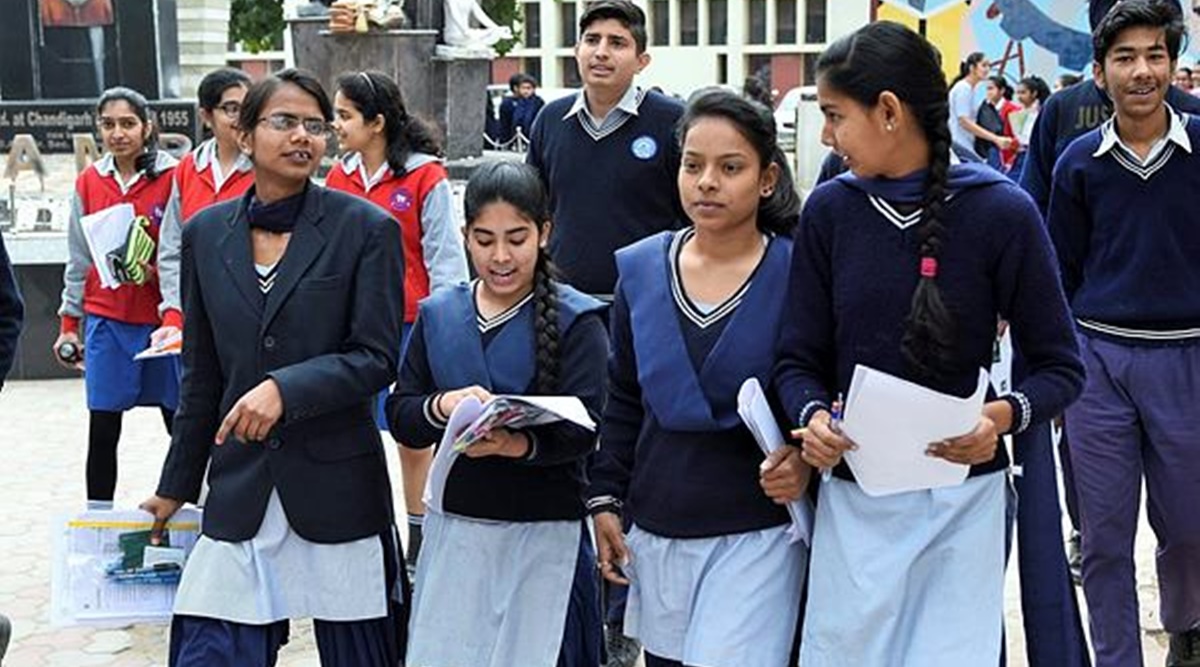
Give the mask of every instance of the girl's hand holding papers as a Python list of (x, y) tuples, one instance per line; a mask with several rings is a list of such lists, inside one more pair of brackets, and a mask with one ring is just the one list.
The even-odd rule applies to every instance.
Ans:
[(975, 465), (988, 462), (994, 457), (998, 445), (1000, 433), (1007, 431), (1012, 418), (1010, 403), (1002, 400), (985, 404), (982, 416), (975, 429), (967, 434), (939, 442), (931, 443), (926, 451), (929, 456), (938, 457), (950, 462), (968, 465)]
[(434, 402), (434, 410), (443, 421), (447, 421), (461, 401), (468, 396), (475, 396), (481, 403), (485, 404), (492, 398), (492, 394), (484, 388), (477, 385), (467, 387), (439, 394)]
[(529, 454), (532, 444), (529, 435), (522, 431), (516, 431), (505, 428), (500, 428), (488, 432), (464, 450), (462, 454), (470, 458), (480, 458), (488, 456), (498, 456), (510, 458), (523, 458)]
[(811, 479), (812, 467), (803, 461), (800, 448), (792, 446), (783, 446), (770, 454), (760, 466), (760, 485), (766, 495), (776, 503), (782, 505), (801, 498), (804, 494)]
[(845, 452), (857, 449), (857, 445), (833, 429), (831, 413), (824, 410), (817, 410), (809, 421), (806, 427), (793, 432), (793, 437), (799, 437), (803, 439), (802, 454), (803, 460), (812, 467), (824, 469), (832, 469), (840, 463)]

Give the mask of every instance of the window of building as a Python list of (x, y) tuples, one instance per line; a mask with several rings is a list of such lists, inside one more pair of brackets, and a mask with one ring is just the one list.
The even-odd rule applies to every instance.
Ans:
[(541, 45), (541, 36), (540, 13), (539, 4), (534, 2), (526, 2), (523, 6), (523, 35), (524, 45), (528, 48), (539, 48)]
[(824, 43), (827, 38), (827, 0), (806, 0), (806, 20), (805, 43), (816, 44)]
[(650, 4), (652, 35), (652, 45), (665, 46), (670, 44), (670, 3), (666, 0), (653, 0)]
[(748, 7), (749, 14), (747, 24), (749, 29), (747, 42), (750, 44), (765, 44), (767, 35), (767, 0), (749, 0)]
[(776, 44), (797, 44), (797, 0), (776, 0)]
[(561, 86), (565, 88), (582, 88), (582, 83), (576, 61), (574, 57), (563, 57), (559, 59), (559, 64), (561, 75)]
[(681, 45), (690, 46), (699, 45), (699, 0), (680, 0), (680, 14), (681, 28), (680, 41)]
[(728, 5), (727, 0), (708, 0), (709, 18), (709, 34), (708, 43), (711, 45), (723, 45), (727, 44), (728, 27)]
[(523, 71), (531, 76), (538, 81), (539, 86), (543, 85), (541, 74), (542, 71), (540, 58), (536, 57), (530, 57), (522, 59), (522, 65)]
[[(564, 2), (559, 5), (561, 33), (561, 45), (565, 47), (573, 47), (576, 45), (578, 36), (577, 19), (577, 9), (576, 4), (572, 1)], [(574, 70), (574, 66), (570, 69)]]
[(725, 54), (717, 54), (717, 84), (728, 84), (728, 56)]

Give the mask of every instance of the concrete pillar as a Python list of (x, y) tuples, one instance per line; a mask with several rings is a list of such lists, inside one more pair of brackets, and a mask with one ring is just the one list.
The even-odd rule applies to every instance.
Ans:
[(230, 0), (177, 0), (178, 32), (180, 49), (181, 83), (181, 93), (184, 98), (194, 98), (200, 81), (207, 72), (224, 66), (229, 48)]

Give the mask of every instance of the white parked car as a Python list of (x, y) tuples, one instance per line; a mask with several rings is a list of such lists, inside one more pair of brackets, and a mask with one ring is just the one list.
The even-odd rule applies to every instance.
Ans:
[(781, 98), (774, 112), (779, 145), (786, 151), (794, 151), (796, 144), (797, 122), (798, 112), (802, 103), (809, 103), (816, 104), (816, 86), (805, 86), (790, 89)]

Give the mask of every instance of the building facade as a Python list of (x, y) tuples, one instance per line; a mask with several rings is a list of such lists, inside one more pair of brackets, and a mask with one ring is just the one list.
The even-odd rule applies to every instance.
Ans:
[[(647, 0), (639, 3), (647, 13), (651, 63), (638, 81), (643, 87), (656, 86), (685, 97), (694, 90), (707, 85), (722, 84), (740, 87), (747, 76), (758, 76), (781, 95), (792, 87), (812, 84), (816, 59), (828, 43), (860, 27), (870, 21), (872, 0)], [(522, 0), (523, 20), (520, 30), (521, 44), (493, 64), (493, 81), (503, 84), (511, 74), (522, 71), (535, 76), (543, 87), (578, 87), (580, 83), (573, 53), (585, 0)]]

